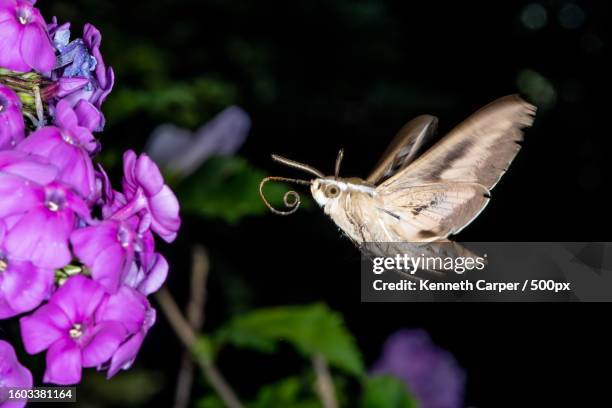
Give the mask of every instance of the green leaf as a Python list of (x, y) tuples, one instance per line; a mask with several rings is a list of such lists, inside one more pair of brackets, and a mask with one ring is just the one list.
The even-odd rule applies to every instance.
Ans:
[(296, 377), (288, 377), (277, 382), (263, 386), (258, 393), (256, 401), (248, 405), (253, 408), (283, 407), (288, 408), (320, 408), (321, 404), (312, 389), (312, 382), (306, 382), (304, 378)]
[(195, 356), (201, 361), (212, 362), (214, 358), (214, 352), (212, 343), (210, 338), (204, 335), (200, 335), (197, 339), (190, 352)]
[(238, 347), (251, 348), (264, 352), (274, 352), (281, 341), (287, 342), (294, 346), (299, 353), (309, 358), (318, 353), (322, 354), (327, 360), (330, 365), (356, 376), (361, 376), (364, 372), (361, 355), (356, 346), (353, 338), (346, 328), (340, 315), (332, 311), (326, 306), (322, 304), (278, 307), (257, 310), (235, 318), (219, 332), (218, 339), (221, 343), (228, 342)]
[(198, 408), (225, 408), (225, 404), (223, 402), (217, 395), (211, 394), (201, 398), (197, 401), (195, 406)]
[(118, 89), (108, 101), (105, 107), (106, 115), (115, 123), (140, 113), (146, 113), (154, 117), (157, 122), (170, 121), (178, 125), (186, 127), (196, 127), (201, 125), (205, 118), (210, 117), (223, 108), (236, 103), (238, 98), (236, 86), (219, 78), (202, 76), (185, 82), (172, 82), (162, 81), (154, 84), (149, 88), (126, 88)]
[(102, 407), (113, 406), (121, 407), (144, 406), (151, 405), (156, 395), (164, 389), (164, 377), (162, 373), (148, 370), (136, 369), (132, 368), (115, 376), (110, 382), (103, 373), (92, 371), (84, 371), (84, 381), (79, 386), (79, 402), (84, 406)]
[[(177, 190), (183, 211), (211, 218), (220, 218), (231, 223), (235, 223), (243, 217), (251, 215), (261, 215), (268, 212), (259, 195), (259, 184), (266, 175), (263, 171), (255, 168), (242, 158), (234, 156), (211, 157), (191, 176), (179, 183)], [(271, 204), (277, 206), (282, 205), (282, 198), (288, 187), (278, 183), (271, 183), (263, 190)]]
[(364, 390), (359, 408), (418, 408), (419, 405), (409, 392), (404, 383), (400, 380), (394, 377), (385, 375), (370, 377), (364, 382)]

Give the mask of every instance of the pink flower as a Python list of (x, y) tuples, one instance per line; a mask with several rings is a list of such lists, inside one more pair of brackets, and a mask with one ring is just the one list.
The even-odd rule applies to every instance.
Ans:
[(179, 203), (171, 189), (166, 185), (157, 165), (145, 153), (138, 156), (131, 150), (124, 153), (124, 175), (123, 184), (124, 194), (127, 204), (111, 216), (116, 219), (127, 219), (132, 216), (140, 213), (144, 214), (143, 221), (150, 222), (152, 230), (167, 242), (172, 242), (175, 238), (181, 223), (179, 215)]
[(24, 138), (24, 132), (25, 126), (23, 116), (21, 110), (21, 103), (18, 97), (10, 88), (0, 85), (0, 149), (12, 148)]
[(64, 185), (54, 182), (44, 186), (38, 185), (21, 177), (6, 173), (0, 172), (0, 194), (3, 198), (0, 202), (0, 218), (4, 218), (8, 230), (5, 240), (5, 249), (12, 257), (29, 261), (41, 268), (60, 268), (69, 263), (72, 257), (68, 243), (71, 232), (75, 228), (78, 217), (89, 218), (89, 209), (80, 197)]
[(115, 220), (107, 220), (96, 225), (78, 229), (73, 232), (70, 238), (74, 253), (91, 271), (92, 278), (102, 285), (109, 293), (115, 293), (119, 288), (133, 261), (135, 251), (140, 251), (141, 245), (139, 236), (128, 223)]
[(97, 143), (87, 128), (80, 126), (76, 115), (69, 105), (60, 103), (57, 108), (57, 116), (56, 120), (63, 127), (47, 126), (33, 133), (16, 146), (16, 150), (45, 157), (59, 169), (59, 180), (71, 186), (86, 199), (95, 193), (96, 189), (94, 167), (88, 152), (96, 150)]
[(116, 295), (108, 295), (98, 283), (81, 275), (75, 275), (56, 291), (47, 304), (41, 307), (31, 315), (20, 319), (21, 331), (25, 348), (28, 353), (34, 354), (47, 350), (44, 382), (64, 385), (80, 383), (82, 367), (99, 367), (109, 361), (126, 338), (137, 331), (145, 317), (146, 310), (138, 296), (133, 294), (131, 289), (120, 290)]
[(13, 401), (7, 402), (8, 396), (3, 391), (3, 387), (12, 387), (26, 389), (30, 389), (33, 384), (33, 379), (30, 371), (18, 362), (15, 351), (9, 342), (0, 340), (0, 407), (5, 408), (21, 408), (26, 405), (26, 401)]
[(39, 306), (42, 301), (45, 300), (50, 293), (53, 286), (54, 271), (51, 269), (39, 268), (27, 261), (16, 259), (12, 259), (6, 252), (3, 247), (3, 243), (6, 231), (6, 227), (1, 219), (0, 221), (0, 319), (12, 317), (24, 312), (30, 311)]
[(36, 0), (0, 0), (0, 66), (16, 71), (26, 72), (32, 69), (41, 72), (49, 72), (54, 68), (56, 61), (55, 53), (50, 39), (46, 29), (46, 24), (38, 9), (33, 6)]
[(107, 379), (113, 376), (121, 369), (127, 370), (133, 363), (148, 331), (154, 325), (156, 318), (156, 314), (154, 309), (150, 305), (146, 297), (139, 292), (129, 287), (123, 286), (116, 295), (110, 297), (101, 310), (101, 312), (106, 318), (123, 322), (123, 323), (130, 335), (118, 348), (113, 354), (107, 374)]

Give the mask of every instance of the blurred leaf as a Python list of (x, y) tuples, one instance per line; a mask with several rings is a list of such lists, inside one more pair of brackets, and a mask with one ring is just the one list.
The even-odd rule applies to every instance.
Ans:
[(122, 371), (112, 378), (112, 380), (107, 380), (104, 374), (90, 371), (86, 372), (85, 378), (79, 387), (79, 401), (84, 404), (94, 407), (119, 406), (130, 406), (141, 405), (150, 402), (155, 395), (160, 392), (163, 386), (162, 376), (158, 373), (149, 371), (132, 369), (128, 371)]
[(303, 378), (295, 377), (288, 377), (277, 382), (263, 386), (260, 390), (254, 403), (248, 405), (251, 407), (256, 408), (280, 407), (293, 408), (320, 408), (321, 405), (312, 388), (312, 382), (306, 382)]
[(197, 401), (195, 406), (198, 408), (225, 408), (225, 406), (221, 399), (217, 396), (212, 394), (201, 398)]
[[(202, 216), (214, 218), (221, 218), (231, 223), (237, 222), (240, 218), (250, 215), (260, 215), (268, 212), (259, 195), (259, 184), (266, 174), (250, 165), (245, 159), (238, 157), (223, 156), (210, 158), (191, 176), (181, 182), (177, 189), (183, 211), (194, 213)], [(271, 183), (265, 187), (265, 195), (273, 205), (281, 205), (283, 194), (287, 191), (287, 187), (277, 183)]]
[(341, 316), (322, 304), (303, 306), (288, 306), (256, 310), (247, 314), (236, 317), (220, 331), (218, 339), (222, 342), (228, 342), (238, 347), (251, 348), (264, 352), (274, 352), (281, 341), (285, 341), (291, 344), (304, 356), (310, 357), (317, 353), (324, 355), (330, 365), (356, 376), (361, 376), (364, 372), (362, 358), (352, 336), (345, 327)]
[(364, 388), (360, 408), (418, 408), (419, 404), (416, 401), (410, 394), (402, 381), (392, 376), (383, 375), (369, 378), (365, 381)]
[(211, 362), (214, 357), (213, 346), (211, 340), (208, 336), (203, 335), (199, 335), (196, 341), (191, 350), (191, 352), (199, 359), (204, 361)]
[(223, 80), (213, 77), (200, 77), (187, 82), (160, 82), (148, 89), (139, 88), (135, 89), (125, 88), (117, 89), (105, 105), (105, 116), (114, 123), (142, 112), (147, 113), (155, 118), (157, 122), (169, 121), (181, 126), (191, 127), (200, 126), (204, 118), (209, 117), (214, 113), (225, 107), (236, 103), (237, 97), (237, 92), (234, 85)]

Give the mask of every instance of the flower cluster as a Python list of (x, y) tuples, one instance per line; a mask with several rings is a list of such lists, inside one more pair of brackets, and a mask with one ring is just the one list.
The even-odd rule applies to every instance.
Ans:
[[(131, 365), (148, 330), (155, 322), (155, 313), (146, 297), (158, 289), (166, 279), (169, 264), (155, 249), (154, 233), (167, 242), (173, 241), (180, 226), (178, 201), (164, 180), (156, 164), (145, 154), (125, 153), (121, 190), (113, 189), (104, 169), (91, 160), (101, 147), (94, 133), (103, 130), (105, 121), (100, 109), (114, 82), (113, 70), (105, 66), (100, 51), (101, 35), (95, 27), (86, 24), (82, 38), (70, 39), (70, 24), (59, 24), (55, 18), (48, 26), (32, 0), (0, 0), (0, 320), (20, 316), (21, 335), (26, 351), (31, 354), (46, 351), (45, 383), (74, 384), (80, 381), (83, 366), (106, 370), (109, 377)], [(17, 367), (14, 376), (27, 379), (10, 346), (0, 341), (0, 386), (4, 380), (2, 370)]]

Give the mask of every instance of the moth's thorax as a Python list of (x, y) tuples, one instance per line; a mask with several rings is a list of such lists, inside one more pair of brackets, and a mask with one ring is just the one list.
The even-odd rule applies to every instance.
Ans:
[(340, 178), (331, 176), (329, 177), (315, 179), (311, 186), (311, 192), (316, 202), (322, 207), (324, 207), (326, 213), (329, 213), (334, 204), (348, 194), (355, 193), (367, 194), (373, 197), (376, 193), (375, 186), (359, 178)]

